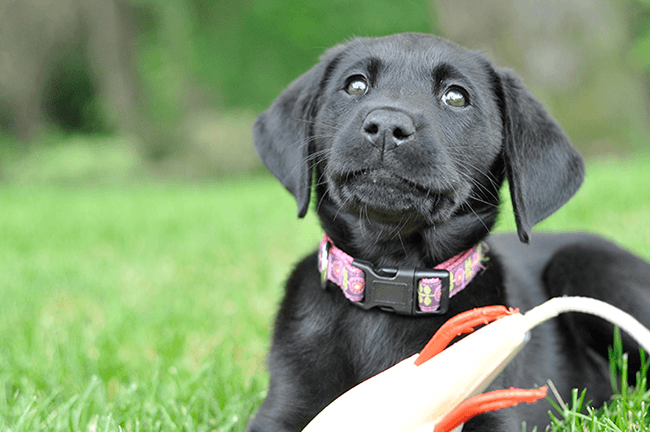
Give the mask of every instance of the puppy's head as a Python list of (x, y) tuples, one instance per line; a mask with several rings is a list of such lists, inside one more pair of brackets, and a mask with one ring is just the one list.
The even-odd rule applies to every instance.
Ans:
[(261, 114), (254, 127), (254, 141), (259, 155), (270, 170), (297, 199), (299, 217), (304, 215), (308, 208), (314, 170), (321, 201), (333, 204), (337, 212), (395, 230), (406, 232), (428, 227), (442, 227), (467, 217), (474, 219), (476, 226), (488, 230), (495, 218), (499, 190), (504, 177), (508, 177), (520, 240), (527, 241), (531, 227), (555, 211), (575, 193), (583, 178), (582, 160), (556, 123), (511, 72), (495, 68), (484, 56), (431, 36), (403, 34), (376, 39), (360, 38), (328, 50), (319, 63), (292, 83), (267, 111)]

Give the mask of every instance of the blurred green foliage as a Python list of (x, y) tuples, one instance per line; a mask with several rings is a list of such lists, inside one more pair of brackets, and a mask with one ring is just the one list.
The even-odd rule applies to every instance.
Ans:
[[(142, 11), (138, 27), (141, 31), (137, 52), (141, 75), (154, 121), (168, 125), (181, 125), (192, 111), (215, 108), (221, 112), (243, 111), (250, 118), (269, 105), (288, 83), (310, 68), (327, 48), (355, 36), (377, 36), (400, 32), (440, 33), (437, 23), (443, 18), (436, 11), (436, 0), (410, 0), (398, 3), (387, 0), (346, 2), (342, 0), (326, 0), (318, 2), (300, 2), (284, 0), (263, 1), (255, 0), (202, 2), (198, 0), (128, 0)], [(647, 114), (642, 105), (649, 98), (650, 66), (650, 0), (624, 0), (624, 33), (628, 33), (627, 52), (604, 58), (608, 73), (592, 74), (584, 70), (577, 88), (572, 88), (571, 95), (546, 93), (544, 87), (536, 90), (581, 150), (589, 156), (615, 151), (624, 152), (647, 148)], [(635, 92), (644, 95), (627, 103), (620, 99)], [(625, 59), (619, 63), (606, 65), (615, 59)], [(635, 81), (630, 76), (644, 78)], [(515, 67), (516, 62), (504, 66)], [(226, 147), (228, 143), (214, 143)]]
[[(493, 48), (493, 52), (487, 51), (499, 66), (513, 68), (560, 123), (578, 149), (588, 158), (614, 152), (621, 154), (649, 149), (648, 122), (650, 107), (650, 0), (620, 0), (621, 19), (613, 25), (618, 30), (613, 37), (610, 29), (602, 29), (603, 38), (612, 41), (613, 54), (596, 43), (578, 23), (552, 43), (557, 45), (572, 44), (585, 61), (581, 72), (569, 79), (571, 87), (526, 76), (525, 53), (530, 53), (524, 40), (508, 30), (510, 23), (517, 23), (516, 14), (507, 17), (493, 11), (513, 9), (506, 0), (489, 4), (494, 16), (474, 12), (480, 19), (470, 19), (457, 3), (446, 9), (442, 0), (375, 0), (302, 2), (285, 0), (202, 1), (198, 0), (105, 0), (120, 10), (115, 29), (116, 58), (130, 58), (130, 62), (97, 61), (109, 57), (85, 44), (94, 27), (91, 21), (78, 31), (78, 39), (58, 41), (49, 64), (43, 59), (43, 90), (39, 105), (46, 123), (21, 141), (15, 139), (17, 109), (26, 98), (19, 92), (11, 99), (0, 94), (0, 179), (11, 181), (23, 177), (43, 154), (60, 153), (54, 160), (72, 160), (57, 148), (73, 143), (71, 153), (84, 146), (73, 135), (103, 134), (121, 142), (111, 153), (123, 151), (128, 173), (139, 172), (139, 164), (150, 164), (157, 175), (202, 178), (252, 172), (260, 166), (250, 139), (250, 129), (256, 114), (268, 106), (284, 87), (317, 62), (319, 56), (330, 47), (356, 36), (378, 36), (401, 32), (421, 32), (438, 34), (474, 49)], [(122, 83), (123, 99), (106, 96), (120, 94), (106, 85), (120, 69), (132, 82)], [(539, 42), (540, 53), (553, 53), (553, 46), (523, 23), (521, 33)], [(71, 164), (75, 167), (40, 177), (69, 178), (69, 172), (92, 173), (91, 165)], [(99, 147), (98, 157), (84, 159), (105, 161), (104, 149), (112, 146), (109, 139), (89, 139), (89, 148)], [(51, 11), (36, 0), (32, 0), (43, 21), (53, 20)], [(114, 177), (102, 162), (99, 177)], [(36, 34), (38, 20), (25, 21)], [(591, 22), (597, 10), (587, 12), (584, 19)], [(36, 141), (36, 146), (20, 146), (23, 141)], [(56, 0), (52, 5), (63, 11), (61, 0)], [(535, 9), (522, 5), (521, 13)], [(557, 22), (569, 19), (558, 13)], [(5, 88), (10, 88), (13, 81), (6, 79)], [(542, 22), (536, 15), (529, 22)], [(43, 56), (38, 49), (30, 56)]]
[(338, 0), (325, 0), (314, 2), (242, 0), (237, 2), (222, 0), (211, 2), (195, 0), (181, 0), (174, 2), (162, 0), (148, 0), (145, 6), (150, 18), (142, 22), (144, 29), (140, 52), (140, 64), (157, 112), (165, 118), (173, 117), (180, 101), (190, 107), (197, 103), (215, 104), (223, 109), (246, 108), (258, 111), (267, 106), (288, 83), (314, 64), (327, 48), (355, 36), (376, 36), (399, 32), (433, 32), (435, 19), (430, 4), (425, 0), (409, 0), (401, 2), (386, 0), (360, 0), (353, 2)]
[(628, 0), (630, 4), (630, 9), (628, 13), (628, 18), (630, 21), (631, 37), (633, 42), (629, 57), (632, 65), (643, 70), (644, 76), (646, 83), (650, 82), (650, 0)]

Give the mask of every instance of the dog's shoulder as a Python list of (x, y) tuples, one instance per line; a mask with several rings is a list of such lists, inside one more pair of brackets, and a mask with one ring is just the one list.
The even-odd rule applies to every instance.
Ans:
[(502, 258), (505, 264), (510, 267), (541, 268), (559, 252), (568, 248), (575, 248), (616, 251), (621, 249), (614, 242), (597, 235), (585, 232), (537, 232), (532, 235), (529, 244), (520, 242), (518, 236), (514, 233), (500, 233), (491, 235), (486, 241), (493, 252)]
[[(621, 257), (624, 262), (630, 261), (632, 255), (611, 241), (599, 236), (584, 232), (536, 232), (531, 237), (529, 244), (521, 243), (516, 233), (500, 233), (491, 235), (487, 240), (491, 253), (498, 259), (502, 269), (505, 289), (509, 303), (525, 311), (547, 300), (555, 290), (547, 287), (549, 278), (558, 281), (558, 272), (570, 276), (577, 272), (577, 260), (590, 266), (594, 263), (606, 261), (614, 261)], [(579, 273), (589, 272), (589, 268), (582, 268)]]
[(316, 337), (330, 337), (329, 330), (339, 317), (341, 310), (338, 304), (342, 301), (336, 296), (332, 296), (322, 287), (318, 267), (318, 253), (314, 252), (308, 255), (296, 264), (285, 285), (285, 294), (283, 298), (276, 318), (275, 329), (276, 336), (281, 335), (289, 335), (294, 341), (301, 340), (307, 341)]

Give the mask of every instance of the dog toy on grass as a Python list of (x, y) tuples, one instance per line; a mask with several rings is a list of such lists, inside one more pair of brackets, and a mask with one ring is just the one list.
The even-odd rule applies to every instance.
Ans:
[[(515, 309), (508, 309), (503, 306), (490, 306), (471, 310), (460, 314), (447, 321), (432, 338), (420, 353), (408, 358), (353, 388), (331, 403), (306, 426), (305, 432), (370, 430), (376, 431), (423, 431), (450, 432), (477, 414), (512, 406), (521, 402), (534, 403), (546, 395), (547, 386), (530, 390), (512, 388), (480, 394), (515, 356), (529, 338), (529, 331), (538, 325), (564, 312), (580, 312), (596, 315), (613, 323), (631, 335), (645, 350), (650, 352), (650, 331), (628, 314), (602, 301), (581, 297), (559, 297), (550, 300), (524, 314)], [(446, 348), (456, 336), (472, 333), (450, 347)], [(474, 331), (479, 324), (485, 326)]]

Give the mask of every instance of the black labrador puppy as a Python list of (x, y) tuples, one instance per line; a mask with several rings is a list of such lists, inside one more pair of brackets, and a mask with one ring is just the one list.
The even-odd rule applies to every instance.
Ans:
[[(256, 149), (267, 167), (296, 198), (300, 218), (306, 214), (314, 187), (316, 208), (326, 235), (319, 251), (299, 263), (287, 283), (286, 294), (278, 314), (269, 358), (270, 390), (259, 411), (249, 425), (249, 431), (300, 431), (321, 409), (351, 387), (421, 350), (437, 329), (450, 317), (472, 308), (498, 304), (527, 310), (554, 296), (577, 295), (599, 298), (625, 310), (650, 326), (650, 264), (604, 240), (585, 234), (535, 234), (528, 245), (531, 227), (555, 211), (573, 196), (583, 180), (583, 161), (560, 128), (511, 71), (496, 68), (482, 55), (429, 35), (402, 34), (374, 39), (359, 38), (327, 50), (317, 65), (293, 82), (257, 121), (253, 130)], [(606, 353), (614, 328), (595, 317), (570, 313), (534, 329), (530, 341), (488, 389), (543, 386), (550, 378), (566, 401), (572, 388), (588, 388), (588, 399), (599, 405), (611, 395)], [(530, 427), (549, 423), (547, 401), (480, 415), (465, 424), (465, 430), (521, 430), (522, 421)], [(500, 187), (507, 177), (514, 209), (518, 234), (489, 235), (498, 213)], [(637, 351), (635, 343), (624, 337), (625, 349)]]

